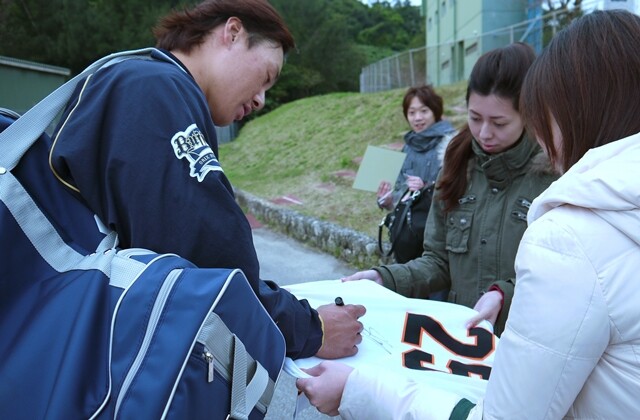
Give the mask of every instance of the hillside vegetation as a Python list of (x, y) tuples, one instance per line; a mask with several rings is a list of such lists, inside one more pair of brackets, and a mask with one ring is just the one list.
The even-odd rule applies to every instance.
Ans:
[[(220, 161), (233, 186), (269, 201), (284, 196), (292, 197), (303, 204), (290, 204), (290, 208), (304, 214), (359, 231), (373, 237), (377, 237), (377, 226), (384, 213), (375, 206), (375, 193), (352, 189), (353, 176), (358, 169), (358, 164), (368, 145), (388, 147), (402, 142), (408, 127), (402, 113), (401, 103), (405, 88), (377, 93), (337, 93), (307, 98), (286, 104), (273, 111), (252, 120), (242, 128), (237, 139), (220, 147)], [(466, 82), (436, 89), (445, 99), (445, 115), (458, 129), (464, 121), (464, 98)]]

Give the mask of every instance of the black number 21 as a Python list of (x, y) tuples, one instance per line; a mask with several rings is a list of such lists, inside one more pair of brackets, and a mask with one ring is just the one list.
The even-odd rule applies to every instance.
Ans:
[[(475, 338), (475, 342), (471, 344), (463, 343), (448, 333), (442, 325), (435, 319), (427, 315), (407, 313), (405, 328), (403, 336), (403, 342), (420, 348), (423, 332), (427, 334), (450, 352), (463, 357), (480, 361), (484, 359), (494, 351), (495, 345), (493, 334), (485, 329), (476, 327), (468, 330), (468, 335)], [(467, 364), (454, 360), (447, 361), (447, 367), (452, 374), (467, 376), (476, 375), (488, 380), (492, 367), (478, 363)], [(425, 366), (425, 364), (434, 364), (434, 355), (418, 349), (414, 349), (403, 353), (403, 365), (408, 368), (418, 370), (436, 370)]]

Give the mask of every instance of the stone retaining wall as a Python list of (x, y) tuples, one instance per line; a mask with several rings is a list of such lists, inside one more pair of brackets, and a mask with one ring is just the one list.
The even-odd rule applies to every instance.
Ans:
[(293, 210), (282, 207), (243, 191), (235, 189), (236, 199), (240, 207), (274, 230), (305, 243), (334, 256), (359, 269), (363, 269), (391, 262), (390, 259), (382, 257), (377, 250), (377, 239), (351, 229), (303, 215)]

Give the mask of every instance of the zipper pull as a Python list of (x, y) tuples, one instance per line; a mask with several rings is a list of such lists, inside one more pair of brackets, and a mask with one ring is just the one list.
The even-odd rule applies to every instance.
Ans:
[(472, 202), (475, 202), (476, 198), (476, 196), (472, 194), (469, 194), (471, 195), (461, 197), (458, 201), (458, 202), (460, 205)]
[(529, 209), (531, 205), (531, 202), (526, 199), (522, 198), (520, 199), (519, 200), (519, 204), (523, 207), (527, 209)]
[(207, 379), (209, 383), (213, 382), (214, 378), (214, 359), (213, 355), (209, 351), (205, 351), (203, 355), (203, 357), (207, 363), (208, 370)]

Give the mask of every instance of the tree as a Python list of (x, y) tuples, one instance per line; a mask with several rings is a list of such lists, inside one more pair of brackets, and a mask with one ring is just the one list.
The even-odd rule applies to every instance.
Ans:
[[(424, 23), (417, 7), (409, 5), (409, 1), (379, 2), (370, 7), (356, 0), (268, 0), (283, 16), (295, 38), (297, 49), (289, 54), (279, 81), (268, 95), (267, 109), (304, 97), (338, 91), (357, 91), (359, 87), (359, 75), (362, 67), (386, 56), (424, 44)], [(158, 18), (187, 0), (67, 0), (0, 0), (0, 54), (70, 68), (75, 75), (98, 58), (116, 51), (145, 47), (155, 44), (151, 30)]]
[(37, 1), (17, 0), (2, 0), (2, 13), (0, 17), (0, 54), (70, 68), (74, 74), (80, 71), (97, 58), (116, 51), (153, 45), (154, 41), (151, 31), (159, 16), (167, 12), (175, 2), (163, 1), (149, 2), (145, 0), (90, 0), (86, 1), (60, 0)]
[(543, 38), (543, 44), (547, 45), (551, 38), (560, 30), (569, 25), (570, 22), (584, 14), (582, 7), (582, 0), (540, 0), (541, 7), (551, 16), (545, 19), (545, 28)]

